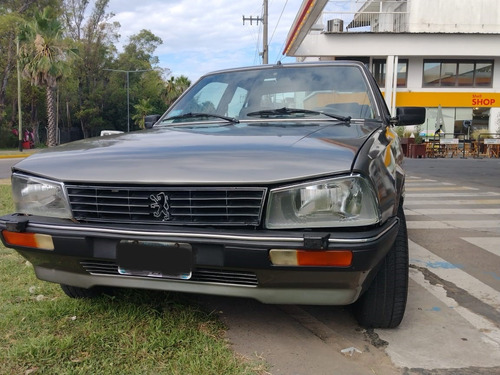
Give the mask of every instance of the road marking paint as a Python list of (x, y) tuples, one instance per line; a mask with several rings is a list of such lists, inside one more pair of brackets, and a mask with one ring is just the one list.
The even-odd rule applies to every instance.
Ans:
[(497, 348), (500, 348), (500, 329), (494, 323), (480, 315), (473, 312), (466, 308), (461, 306), (453, 299), (447, 296), (447, 293), (444, 287), (440, 285), (433, 285), (425, 279), (423, 274), (420, 272), (410, 272), (410, 278), (418, 284), (425, 288), (429, 292), (455, 311), (467, 321), (476, 329), (484, 335), (483, 338), (484, 342), (492, 345)]
[(500, 208), (494, 208), (480, 209), (476, 208), (458, 209), (459, 208), (453, 209), (434, 209), (436, 208), (431, 209), (411, 208), (408, 214), (419, 215), (459, 215), (463, 216), (474, 215), (500, 215)]
[(415, 199), (405, 199), (404, 206), (416, 206), (420, 207), (426, 205), (452, 205), (456, 206), (467, 205), (489, 205), (500, 204), (500, 199), (481, 199), (459, 200), (431, 200), (427, 199), (423, 201)]
[(460, 288), (466, 291), (471, 295), (496, 309), (500, 310), (500, 293), (491, 287), (475, 278), (462, 270), (460, 266), (451, 267), (432, 267), (429, 265), (445, 265), (450, 263), (409, 239), (410, 255), (410, 263), (420, 267), (428, 268), (433, 273), (442, 279), (446, 280), (454, 284)]
[(465, 220), (461, 221), (455, 220), (453, 221), (407, 221), (407, 225), (408, 229), (496, 229), (500, 231), (500, 220), (485, 220), (477, 221)]
[(411, 181), (426, 182), (438, 182), (442, 183), (442, 182), (432, 179), (425, 179), (420, 177), (414, 176), (406, 176), (405, 182)]
[(423, 182), (417, 181), (419, 182), (414, 182), (410, 181), (410, 182), (407, 181), (406, 185), (409, 187), (413, 188), (416, 187), (426, 187), (437, 186), (435, 187), (442, 186), (455, 186), (457, 185), (452, 183), (434, 182)]
[(406, 193), (404, 197), (409, 197), (417, 199), (418, 198), (433, 198), (456, 197), (477, 197), (500, 196), (500, 193), (490, 192), (472, 192), (470, 193), (421, 193), (423, 194), (415, 193)]
[(500, 355), (499, 344), (495, 340), (496, 336), (490, 337), (486, 335), (490, 329), (499, 330), (493, 323), (458, 306), (455, 300), (447, 296), (447, 291), (440, 285), (434, 284), (427, 280), (422, 272), (417, 269), (410, 268), (410, 277), (408, 303), (405, 318), (398, 329), (375, 329), (381, 339), (390, 343), (385, 349), (394, 364), (401, 368), (419, 368), (428, 370), (439, 369), (446, 369), (446, 373), (451, 369), (456, 369), (455, 373), (471, 367), (493, 367), (500, 366)]
[(495, 255), (500, 256), (500, 238), (496, 237), (483, 237), (479, 238), (475, 237), (461, 237), (461, 239), (490, 252), (494, 254)]
[(480, 189), (476, 188), (465, 187), (455, 186), (443, 186), (423, 187), (416, 187), (410, 186), (412, 187), (406, 187), (405, 190), (408, 191), (462, 191), (467, 190), (471, 191), (472, 190), (476, 191)]

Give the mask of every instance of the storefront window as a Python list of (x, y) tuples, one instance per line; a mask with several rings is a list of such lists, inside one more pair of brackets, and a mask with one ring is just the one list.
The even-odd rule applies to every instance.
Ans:
[(432, 139), (437, 129), (442, 125), (442, 131), (441, 136), (456, 137), (463, 139), (469, 139), (475, 133), (484, 132), (488, 132), (488, 127), (490, 116), (490, 108), (441, 108), (431, 107), (426, 110), (427, 115), (425, 123), (419, 126), (420, 135), (427, 139)]
[(448, 60), (438, 61), (424, 60), (423, 87), (491, 87), (493, 74), (493, 61), (450, 61)]

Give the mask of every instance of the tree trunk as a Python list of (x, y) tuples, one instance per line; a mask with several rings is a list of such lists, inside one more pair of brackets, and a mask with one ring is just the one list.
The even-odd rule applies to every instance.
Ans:
[(53, 147), (57, 145), (56, 139), (56, 135), (57, 127), (55, 115), (54, 96), (54, 89), (48, 85), (46, 89), (47, 101), (47, 115), (48, 119), (47, 140), (47, 147)]

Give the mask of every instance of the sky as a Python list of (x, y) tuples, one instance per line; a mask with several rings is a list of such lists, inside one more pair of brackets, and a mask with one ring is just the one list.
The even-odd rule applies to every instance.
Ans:
[[(170, 69), (173, 76), (183, 75), (194, 81), (205, 73), (221, 69), (261, 64), (262, 60), (258, 53), (262, 51), (262, 24), (243, 22), (242, 17), (262, 17), (262, 0), (145, 0), (135, 1), (111, 0), (107, 9), (116, 15), (109, 22), (116, 21), (120, 23), (120, 43), (117, 47), (121, 52), (121, 45), (127, 44), (129, 36), (136, 34), (143, 29), (147, 29), (163, 40), (163, 44), (159, 46), (155, 53), (160, 59), (159, 67)], [(269, 63), (294, 61), (293, 58), (283, 58), (282, 53), (288, 32), (300, 8), (302, 0), (269, 0)]]

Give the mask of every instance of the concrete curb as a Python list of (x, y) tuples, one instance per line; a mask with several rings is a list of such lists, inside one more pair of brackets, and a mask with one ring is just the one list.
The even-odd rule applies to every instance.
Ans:
[(0, 159), (6, 159), (21, 158), (25, 158), (30, 156), (37, 152), (35, 151), (25, 152), (7, 151), (1, 152), (0, 150)]
[(31, 155), (31, 154), (27, 155), (0, 155), (0, 159), (6, 159), (21, 158), (25, 158)]

